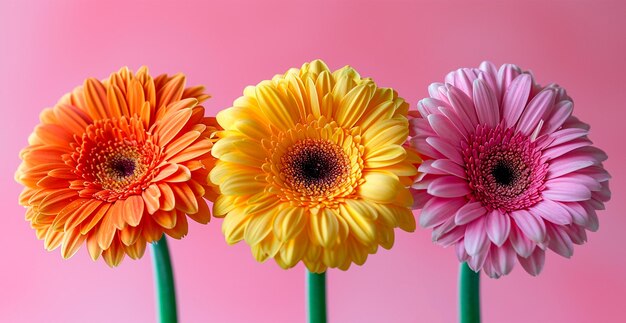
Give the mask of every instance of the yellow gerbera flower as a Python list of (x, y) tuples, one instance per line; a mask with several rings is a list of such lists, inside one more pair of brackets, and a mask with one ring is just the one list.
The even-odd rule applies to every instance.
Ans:
[(381, 246), (388, 249), (393, 245), (395, 227), (412, 232), (415, 228), (415, 220), (410, 209), (412, 198), (407, 187), (417, 172), (414, 166), (420, 159), (402, 146), (408, 136), (407, 105), (392, 88), (379, 88), (370, 78), (363, 78), (353, 69), (347, 66), (332, 73), (320, 59), (271, 79), (246, 88), (243, 95), (235, 101), (232, 107), (220, 112), (216, 118), (225, 131), (217, 133), (220, 138), (211, 151), (218, 160), (210, 175), (211, 181), (219, 186), (221, 193), (214, 205), (214, 216), (225, 216), (223, 231), (229, 244), (244, 240), (251, 246), (254, 257), (260, 262), (272, 257), (282, 268), (290, 268), (302, 260), (310, 272), (324, 272), (328, 266), (346, 270), (353, 262), (360, 265)]

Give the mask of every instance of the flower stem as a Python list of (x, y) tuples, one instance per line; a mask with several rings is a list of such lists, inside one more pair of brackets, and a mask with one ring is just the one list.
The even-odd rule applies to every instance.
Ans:
[(318, 274), (316, 273), (312, 273), (307, 270), (307, 276), (306, 280), (307, 284), (307, 298), (308, 304), (307, 308), (308, 314), (308, 323), (327, 323), (326, 302), (326, 277), (325, 273)]
[(473, 271), (465, 262), (460, 265), (459, 288), (459, 306), (460, 323), (480, 323), (480, 286), (479, 282), (480, 274)]
[(163, 235), (161, 239), (151, 245), (153, 263), (153, 267), (155, 278), (155, 283), (157, 303), (158, 322), (163, 323), (177, 323), (177, 311), (175, 291), (172, 267), (170, 257), (165, 235)]

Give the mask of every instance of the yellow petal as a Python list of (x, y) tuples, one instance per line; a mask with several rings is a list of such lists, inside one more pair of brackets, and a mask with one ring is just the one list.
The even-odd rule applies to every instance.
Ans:
[(274, 233), (281, 241), (286, 242), (295, 238), (304, 228), (308, 222), (304, 208), (300, 207), (288, 207), (278, 212), (273, 224)]
[(393, 202), (400, 188), (398, 177), (390, 173), (375, 172), (366, 172), (362, 175), (365, 181), (358, 189), (359, 194), (365, 198), (378, 203), (389, 203)]

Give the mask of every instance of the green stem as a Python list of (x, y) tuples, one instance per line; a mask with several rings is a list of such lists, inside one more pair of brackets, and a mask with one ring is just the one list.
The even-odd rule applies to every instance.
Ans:
[(153, 262), (153, 267), (155, 278), (155, 283), (157, 303), (158, 322), (163, 323), (177, 323), (177, 312), (175, 291), (173, 275), (169, 252), (165, 235), (161, 239), (151, 245)]
[(465, 262), (460, 265), (459, 288), (459, 302), (460, 310), (459, 308), (460, 322), (463, 323), (480, 323), (480, 286), (479, 281), (480, 275), (472, 270)]
[(307, 286), (307, 295), (308, 307), (307, 305), (308, 319), (309, 323), (327, 323), (326, 302), (326, 277), (325, 273), (318, 274), (307, 271), (307, 276), (306, 280)]

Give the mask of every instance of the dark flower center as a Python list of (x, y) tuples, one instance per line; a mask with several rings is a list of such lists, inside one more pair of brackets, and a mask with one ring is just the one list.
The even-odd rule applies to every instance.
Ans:
[(486, 208), (507, 211), (512, 211), (527, 208), (535, 204), (542, 199), (541, 194), (544, 188), (544, 183), (548, 165), (541, 158), (541, 150), (536, 148), (536, 143), (528, 137), (516, 132), (515, 129), (499, 126), (492, 128), (482, 125), (477, 127), (475, 133), (471, 134), (466, 142), (462, 142), (463, 156), (469, 186), (471, 190), (471, 198), (481, 202)]
[(512, 184), (517, 178), (516, 174), (510, 165), (504, 161), (499, 161), (491, 171), (491, 175), (495, 178), (496, 183), (507, 186)]
[(114, 176), (121, 178), (127, 177), (133, 174), (136, 167), (136, 163), (134, 159), (122, 157), (112, 161), (110, 167)]
[(308, 139), (299, 142), (292, 146), (289, 150), (282, 158), (283, 170), (286, 180), (295, 190), (306, 194), (317, 195), (323, 194), (336, 187), (346, 180), (349, 175), (350, 169), (350, 162), (347, 156), (340, 147), (327, 141)]

